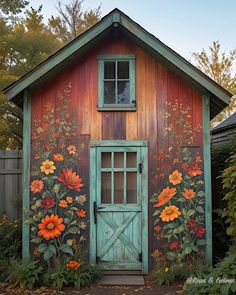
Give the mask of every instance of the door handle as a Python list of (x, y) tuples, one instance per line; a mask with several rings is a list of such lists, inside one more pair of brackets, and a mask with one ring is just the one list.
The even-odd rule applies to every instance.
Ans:
[(97, 203), (95, 202), (93, 202), (93, 206), (94, 220), (95, 225), (97, 222)]

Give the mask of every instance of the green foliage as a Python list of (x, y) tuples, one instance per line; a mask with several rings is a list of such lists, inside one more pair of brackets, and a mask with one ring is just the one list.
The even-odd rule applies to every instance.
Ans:
[[(205, 270), (201, 271), (195, 273), (195, 278), (203, 280), (204, 283), (190, 283), (186, 282), (184, 288), (184, 294), (187, 295), (195, 295), (193, 294), (200, 295), (202, 294), (207, 295), (234, 295), (236, 292), (236, 283), (235, 279), (236, 275), (236, 248), (234, 245), (231, 249), (226, 257), (213, 268), (212, 267)], [(193, 276), (190, 277), (194, 278)]]
[(21, 224), (20, 222), (16, 220), (12, 222), (8, 220), (7, 216), (5, 214), (1, 220), (0, 218), (0, 260), (4, 260), (8, 261), (9, 259), (14, 257), (16, 258), (20, 257), (21, 249), (21, 240), (22, 242), (21, 235)]
[(49, 269), (44, 275), (44, 283), (47, 285), (52, 287), (53, 288), (57, 289), (57, 291), (61, 290), (63, 287), (64, 286), (68, 284), (67, 278), (68, 274), (65, 264), (63, 263), (58, 262), (53, 269)]
[(0, 13), (1, 11), (5, 14), (11, 14), (9, 13), (16, 14), (17, 14), (23, 11), (21, 10), (24, 9), (29, 3), (28, 1), (22, 0), (1, 0), (0, 3)]
[(226, 193), (224, 197), (224, 199), (227, 203), (227, 208), (223, 214), (223, 217), (227, 217), (226, 222), (229, 225), (227, 229), (227, 234), (231, 236), (234, 240), (236, 244), (236, 213), (235, 215), (236, 209), (236, 158), (236, 154), (232, 154), (227, 161), (228, 165), (228, 167), (224, 169), (223, 174), (222, 172), (223, 182), (223, 187), (226, 191)]
[(196, 62), (196, 66), (202, 71), (223, 87), (235, 95), (232, 99), (229, 106), (212, 120), (212, 125), (214, 126), (218, 123), (227, 118), (232, 112), (232, 111), (236, 109), (236, 76), (234, 73), (234, 66), (236, 59), (236, 49), (232, 50), (227, 56), (225, 52), (221, 52), (221, 45), (219, 41), (214, 41), (212, 45), (209, 48), (209, 52), (206, 52), (204, 49), (200, 52), (194, 52), (193, 56)]
[(100, 277), (100, 271), (97, 267), (96, 265), (83, 262), (78, 269), (69, 269), (68, 274), (68, 282), (72, 285), (73, 285), (78, 289), (80, 289), (90, 285)]
[(12, 283), (15, 287), (19, 287), (23, 289), (31, 289), (37, 285), (39, 283), (40, 279), (40, 275), (42, 274), (43, 268), (40, 266), (38, 261), (33, 261), (28, 258), (27, 259), (23, 259), (22, 261), (13, 260), (10, 262), (9, 271), (9, 275), (7, 279), (6, 280)]

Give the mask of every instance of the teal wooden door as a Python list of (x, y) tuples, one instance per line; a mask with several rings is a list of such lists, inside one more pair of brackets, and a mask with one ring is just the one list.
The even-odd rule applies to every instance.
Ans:
[(94, 204), (94, 210), (96, 226), (96, 261), (102, 269), (109, 270), (142, 270), (142, 188), (142, 174), (141, 147), (98, 147), (97, 150), (96, 184), (97, 188), (97, 198)]

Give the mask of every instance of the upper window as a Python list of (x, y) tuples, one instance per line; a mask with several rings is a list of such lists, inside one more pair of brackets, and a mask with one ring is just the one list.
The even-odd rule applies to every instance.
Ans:
[(98, 84), (98, 110), (135, 110), (136, 105), (135, 98), (135, 57), (132, 55), (103, 55), (98, 57), (99, 71)]

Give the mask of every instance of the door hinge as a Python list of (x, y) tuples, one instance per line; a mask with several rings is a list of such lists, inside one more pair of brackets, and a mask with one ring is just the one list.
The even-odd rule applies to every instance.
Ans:
[(97, 222), (97, 203), (95, 202), (93, 202), (93, 206), (94, 220), (95, 225)]
[(138, 260), (141, 262), (142, 262), (142, 251), (141, 253), (140, 251)]
[(139, 169), (139, 173), (142, 173), (143, 168), (143, 164), (141, 163), (139, 163), (138, 168)]

